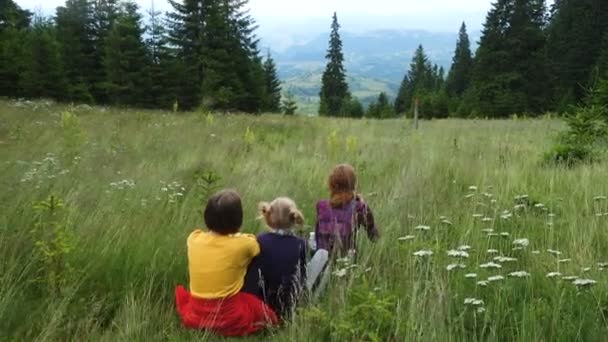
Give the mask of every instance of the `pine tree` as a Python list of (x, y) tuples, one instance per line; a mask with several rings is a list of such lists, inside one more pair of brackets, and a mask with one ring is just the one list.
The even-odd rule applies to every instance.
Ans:
[(22, 9), (13, 0), (0, 0), (0, 96), (8, 96), (15, 97), (20, 95), (19, 89), (16, 85), (20, 83), (20, 76), (22, 73), (21, 67), (23, 56), (23, 44), (31, 18), (32, 13)]
[(264, 106), (264, 111), (275, 112), (280, 112), (281, 90), (281, 83), (278, 78), (277, 73), (276, 66), (269, 52), (266, 59), (264, 63), (265, 85), (266, 98)]
[(134, 2), (124, 1), (104, 42), (105, 54), (103, 61), (106, 79), (102, 90), (108, 95), (111, 102), (123, 105), (144, 105), (149, 103), (149, 90), (151, 82), (150, 76), (147, 72), (149, 65), (148, 55), (143, 40), (143, 29), (141, 25), (141, 15), (137, 13), (138, 7)]
[(328, 51), (326, 57), (328, 61), (327, 65), (322, 77), (322, 87), (320, 93), (320, 103), (319, 114), (323, 116), (337, 116), (341, 112), (341, 108), (345, 102), (350, 98), (345, 72), (344, 63), (344, 57), (342, 51), (342, 42), (339, 33), (340, 26), (338, 22), (337, 14), (334, 12), (332, 23)]
[(54, 28), (51, 22), (41, 17), (36, 17), (32, 29), (28, 34), (24, 42), (23, 65), (23, 72), (19, 81), (19, 87), (22, 91), (22, 95), (27, 97), (34, 98), (46, 97), (57, 99), (62, 99), (65, 95), (67, 84), (63, 70), (59, 46), (55, 36)]
[(473, 65), (473, 60), (471, 51), (469, 38), (466, 29), (466, 24), (463, 22), (459, 32), (459, 36), (453, 59), (453, 62), (446, 83), (446, 90), (450, 96), (462, 96), (468, 87), (470, 83)]
[(93, 59), (95, 51), (95, 45), (91, 37), (91, 24), (92, 8), (91, 3), (87, 0), (67, 0), (64, 7), (58, 7), (55, 20), (57, 31), (57, 37), (61, 50), (64, 71), (68, 82), (68, 86), (66, 99), (72, 101), (90, 103), (95, 102), (91, 92), (92, 86), (93, 87), (90, 76), (95, 74), (96, 64)]
[(608, 30), (608, 7), (605, 0), (588, 0), (568, 1), (562, 0), (555, 2), (548, 30), (547, 47), (550, 65), (550, 70), (553, 77), (555, 106), (559, 109), (563, 109), (572, 104), (578, 104), (586, 94), (589, 80), (593, 66), (600, 53), (601, 39)]

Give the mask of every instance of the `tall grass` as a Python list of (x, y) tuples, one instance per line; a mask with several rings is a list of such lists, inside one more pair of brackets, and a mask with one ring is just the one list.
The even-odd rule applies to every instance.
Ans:
[[(562, 124), (554, 120), (472, 121), (451, 120), (424, 122), (416, 132), (403, 120), (377, 121), (295, 117), (182, 114), (0, 101), (0, 319), (0, 340), (90, 340), (125, 341), (217, 339), (207, 334), (182, 330), (174, 312), (173, 291), (176, 284), (187, 284), (186, 236), (201, 223), (202, 198), (214, 187), (235, 187), (243, 196), (246, 214), (244, 232), (260, 232), (264, 227), (254, 219), (256, 203), (282, 195), (291, 196), (303, 210), (310, 230), (314, 222), (314, 202), (327, 196), (326, 177), (334, 164), (347, 161), (357, 167), (361, 192), (373, 209), (383, 236), (375, 245), (362, 239), (358, 266), (336, 265), (347, 270), (345, 277), (333, 275), (329, 288), (319, 301), (301, 309), (288, 326), (250, 340), (347, 340), (600, 341), (608, 334), (606, 273), (598, 263), (608, 262), (608, 206), (602, 196), (608, 193), (605, 163), (562, 169), (543, 166), (541, 156)], [(33, 229), (41, 218), (33, 206), (52, 195), (63, 200), (65, 207), (59, 223), (65, 232), (58, 269), (65, 287), (57, 294), (41, 276), (51, 270), (39, 246), (54, 236)], [(595, 280), (596, 286), (582, 287), (560, 277), (547, 278), (549, 272)], [(493, 270), (478, 267), (499, 255), (518, 259)], [(450, 258), (446, 251), (469, 245), (468, 258)], [(506, 278), (481, 287), (477, 282), (499, 274)], [(211, 186), (200, 182), (201, 173), (218, 176)], [(514, 239), (529, 239), (528, 247), (514, 251)], [(77, 116), (77, 122), (65, 129), (66, 111)], [(483, 306), (464, 305), (465, 297), (483, 300)], [(412, 255), (420, 249), (434, 252), (429, 258)], [(515, 271), (529, 272), (528, 278), (509, 277)], [(451, 263), (463, 263), (467, 268), (445, 269)], [(427, 231), (415, 229), (422, 224), (431, 228)], [(558, 250), (562, 255), (550, 254), (547, 249)], [(477, 278), (464, 277), (476, 272)]]

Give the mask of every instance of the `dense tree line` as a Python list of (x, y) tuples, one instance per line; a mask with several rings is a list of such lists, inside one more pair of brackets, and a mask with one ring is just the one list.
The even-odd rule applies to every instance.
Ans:
[(281, 87), (275, 64), (270, 55), (263, 59), (258, 48), (258, 40), (255, 34), (256, 24), (245, 8), (248, 0), (201, 0), (169, 1), (174, 10), (164, 15), (151, 9), (146, 19), (132, 0), (67, 0), (64, 6), (58, 7), (53, 18), (34, 17), (32, 13), (22, 9), (11, 0), (0, 0), (0, 96), (19, 97), (47, 97), (61, 101), (169, 108), (191, 109), (200, 106), (216, 110), (236, 110), (254, 113), (264, 111), (280, 111)]
[[(377, 100), (369, 106), (366, 116), (376, 118), (388, 118), (412, 112), (417, 98), (421, 114), (425, 118), (440, 118), (449, 116), (474, 117), (505, 117), (515, 114), (539, 115), (548, 111), (563, 112), (576, 105), (589, 104), (608, 106), (608, 7), (603, 0), (557, 0), (549, 10), (544, 0), (496, 0), (487, 15), (477, 51), (473, 56), (465, 23), (461, 26), (452, 65), (446, 77), (443, 69), (431, 64), (422, 46), (418, 47), (402, 82), (392, 108), (388, 109), (386, 93), (380, 94)], [(327, 68), (323, 78), (320, 113), (337, 116), (354, 116), (348, 105), (353, 100), (348, 91), (343, 63), (342, 44), (337, 33), (337, 20), (334, 15)], [(326, 110), (328, 100), (341, 105), (342, 110)]]

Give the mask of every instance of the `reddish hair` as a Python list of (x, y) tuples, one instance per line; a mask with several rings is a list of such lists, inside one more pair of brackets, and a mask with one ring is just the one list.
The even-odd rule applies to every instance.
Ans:
[(340, 164), (335, 167), (329, 177), (328, 184), (331, 195), (331, 204), (335, 207), (343, 205), (349, 202), (354, 198), (357, 180), (354, 168), (348, 164)]

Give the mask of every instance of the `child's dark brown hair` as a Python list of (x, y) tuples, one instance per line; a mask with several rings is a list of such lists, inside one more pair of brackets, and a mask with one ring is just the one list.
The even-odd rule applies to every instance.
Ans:
[(223, 190), (210, 197), (204, 211), (204, 220), (208, 229), (222, 235), (228, 235), (237, 233), (241, 228), (243, 220), (243, 210), (240, 196), (235, 190)]
[(350, 164), (340, 164), (335, 167), (329, 177), (328, 184), (331, 195), (330, 201), (332, 206), (337, 207), (349, 202), (354, 198), (357, 181), (355, 170)]

